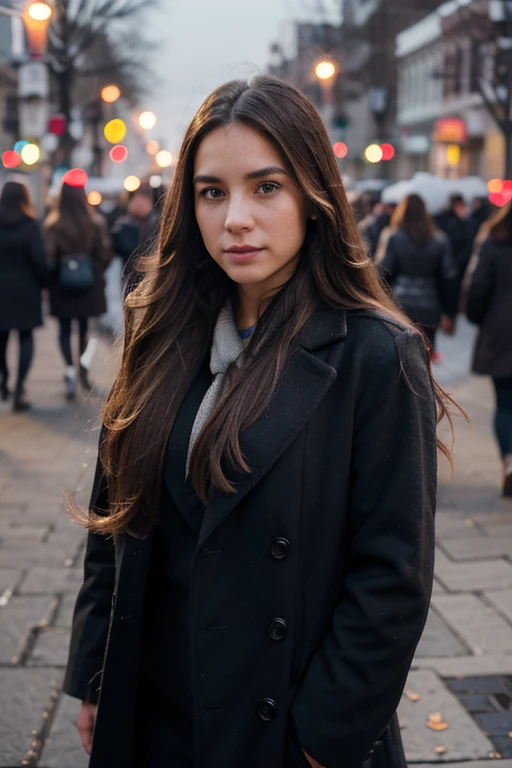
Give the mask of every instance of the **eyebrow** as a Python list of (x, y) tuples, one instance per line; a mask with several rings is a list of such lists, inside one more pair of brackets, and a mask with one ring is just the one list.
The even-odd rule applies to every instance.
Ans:
[[(271, 166), (251, 172), (245, 176), (245, 180), (251, 180), (277, 174), (288, 175), (285, 169), (278, 166)], [(223, 180), (219, 177), (211, 175), (197, 175), (193, 181), (194, 184), (203, 183), (219, 183)]]

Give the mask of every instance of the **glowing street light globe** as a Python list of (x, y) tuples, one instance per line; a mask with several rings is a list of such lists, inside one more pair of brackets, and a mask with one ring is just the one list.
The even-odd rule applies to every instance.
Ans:
[(139, 178), (135, 176), (128, 176), (124, 182), (124, 188), (129, 192), (133, 192), (137, 190), (141, 186), (141, 182)]
[(125, 138), (127, 130), (126, 125), (121, 119), (113, 119), (106, 124), (104, 128), (104, 136), (109, 143), (118, 144)]
[(21, 153), (21, 157), (24, 163), (29, 166), (34, 165), (39, 161), (40, 157), (40, 151), (38, 146), (34, 144), (29, 143), (23, 147)]
[(22, 160), (21, 156), (18, 152), (11, 150), (7, 150), (2, 155), (2, 163), (5, 168), (9, 169), (13, 169), (17, 167), (21, 164)]
[(368, 162), (373, 163), (377, 163), (382, 161), (384, 153), (381, 147), (376, 144), (372, 144), (367, 147), (365, 151), (365, 157)]
[(329, 80), (335, 75), (336, 71), (336, 67), (332, 61), (325, 60), (318, 63), (315, 68), (315, 73), (318, 79), (323, 80)]
[(153, 112), (147, 111), (140, 113), (139, 120), (139, 126), (145, 130), (150, 130), (156, 125), (157, 119), (156, 115)]
[(41, 0), (37, 0), (37, 1), (30, 4), (27, 9), (28, 16), (33, 20), (38, 22), (47, 21), (52, 15), (52, 10), (51, 6), (47, 3)]
[(115, 85), (108, 85), (103, 88), (101, 92), (101, 97), (104, 102), (109, 103), (113, 103), (117, 101), (121, 96), (121, 92), (119, 88)]
[(87, 195), (87, 200), (89, 204), (93, 206), (97, 206), (100, 205), (103, 199), (101, 193), (93, 190)]
[(152, 140), (147, 143), (146, 147), (146, 151), (149, 155), (154, 156), (158, 153), (160, 149), (160, 145), (158, 141), (154, 140)]
[(164, 150), (160, 150), (157, 154), (155, 158), (156, 164), (161, 168), (167, 168), (172, 165), (173, 157), (170, 151)]

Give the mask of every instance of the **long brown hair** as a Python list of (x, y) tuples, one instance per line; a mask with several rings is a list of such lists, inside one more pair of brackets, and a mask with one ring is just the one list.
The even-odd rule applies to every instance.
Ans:
[(63, 183), (60, 192), (55, 208), (48, 216), (45, 222), (47, 228), (52, 227), (67, 239), (72, 240), (86, 249), (89, 245), (96, 232), (96, 227), (93, 210), (88, 203), (84, 188)]
[(422, 246), (427, 245), (434, 236), (435, 228), (431, 217), (422, 198), (416, 194), (412, 194), (405, 197), (397, 207), (393, 214), (391, 221), (391, 227), (396, 230), (402, 230), (417, 243)]
[(9, 181), (5, 183), (0, 196), (0, 225), (6, 225), (17, 224), (21, 222), (26, 218), (35, 219), (36, 215), (33, 206), (28, 188), (24, 184), (12, 181)]
[[(288, 84), (268, 76), (258, 76), (250, 83), (234, 80), (213, 92), (197, 112), (185, 136), (163, 212), (159, 241), (154, 253), (144, 259), (144, 279), (125, 300), (125, 336), (121, 367), (103, 411), (104, 436), (99, 450), (108, 488), (108, 515), (90, 514), (86, 523), (91, 530), (115, 535), (124, 529), (143, 537), (156, 520), (165, 447), (179, 406), (209, 350), (216, 318), (227, 297), (236, 302), (236, 286), (207, 253), (195, 218), (192, 180), (195, 156), (200, 143), (213, 129), (236, 122), (258, 131), (276, 146), (300, 190), (314, 209), (318, 220), (309, 222), (297, 270), (266, 307), (247, 348), (247, 361), (241, 373), (233, 367), (230, 383), (198, 438), (191, 458), (191, 478), (200, 497), (205, 501), (212, 486), (225, 492), (234, 491), (224, 472), (226, 466), (250, 473), (240, 449), (239, 433), (263, 414), (271, 400), (287, 361), (299, 343), (300, 331), (318, 306), (381, 310), (407, 327), (411, 325), (383, 286), (371, 261), (367, 257), (343, 185), (328, 136), (316, 110), (306, 97)], [(440, 417), (447, 413), (444, 394), (434, 382)]]

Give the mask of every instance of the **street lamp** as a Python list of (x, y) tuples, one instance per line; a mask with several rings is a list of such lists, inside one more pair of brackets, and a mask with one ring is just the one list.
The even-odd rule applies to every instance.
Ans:
[(101, 92), (101, 96), (102, 100), (106, 103), (114, 103), (121, 97), (121, 92), (119, 88), (115, 85), (108, 85), (103, 88)]
[(335, 64), (331, 61), (326, 59), (317, 63), (315, 67), (315, 74), (318, 79), (322, 81), (327, 81), (332, 79), (336, 73), (337, 69)]
[(160, 150), (157, 154), (155, 158), (157, 165), (161, 168), (167, 168), (171, 166), (173, 161), (173, 157), (170, 151), (164, 150)]
[(139, 126), (145, 130), (150, 130), (156, 125), (157, 119), (156, 115), (153, 112), (147, 111), (140, 113), (139, 120)]
[(51, 17), (53, 12), (51, 6), (47, 3), (41, 0), (37, 0), (34, 2), (30, 3), (27, 9), (28, 16), (33, 20), (39, 22), (43, 22), (49, 20)]
[(49, 23), (53, 12), (51, 6), (43, 0), (36, 0), (27, 5), (23, 11), (22, 16), (26, 30), (29, 51), (31, 58), (39, 58), (43, 57), (46, 50)]

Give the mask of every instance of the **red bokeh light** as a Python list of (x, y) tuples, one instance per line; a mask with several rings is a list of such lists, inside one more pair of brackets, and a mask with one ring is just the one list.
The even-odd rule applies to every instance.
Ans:
[(65, 173), (62, 179), (62, 183), (66, 184), (73, 187), (85, 187), (88, 180), (87, 174), (84, 170), (76, 168), (78, 169), (71, 169)]
[(48, 123), (48, 132), (53, 134), (57, 136), (63, 136), (66, 130), (66, 119), (64, 115), (59, 114), (51, 117)]
[(489, 201), (494, 205), (498, 207), (503, 207), (508, 201), (506, 197), (503, 193), (490, 193), (489, 196)]
[(502, 192), (506, 195), (512, 196), (512, 180), (504, 180), (503, 183), (502, 188)]
[(111, 148), (109, 155), (111, 160), (115, 163), (121, 163), (126, 160), (128, 155), (128, 151), (126, 147), (122, 145), (117, 145)]
[(10, 150), (3, 153), (2, 158), (2, 162), (5, 168), (9, 169), (13, 169), (17, 167), (22, 163), (22, 159), (20, 154), (11, 150)]
[(348, 149), (347, 145), (343, 142), (336, 142), (333, 146), (333, 150), (336, 157), (342, 159), (346, 157), (348, 153)]
[(392, 144), (384, 143), (379, 145), (383, 153), (382, 161), (387, 161), (391, 160), (395, 155), (395, 150)]

